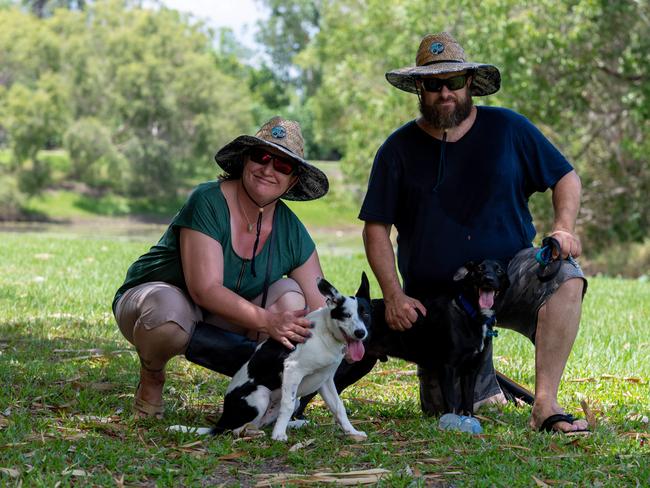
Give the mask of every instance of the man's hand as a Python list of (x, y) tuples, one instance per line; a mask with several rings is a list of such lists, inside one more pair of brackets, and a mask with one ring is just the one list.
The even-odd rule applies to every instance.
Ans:
[(580, 257), (582, 250), (581, 243), (578, 237), (574, 234), (568, 231), (562, 230), (555, 230), (549, 235), (558, 241), (560, 245), (562, 253), (562, 258), (566, 259), (569, 255), (575, 258)]
[(413, 324), (417, 319), (417, 309), (426, 317), (426, 309), (422, 303), (418, 300), (407, 296), (401, 290), (389, 297), (384, 297), (385, 307), (385, 317), (388, 325), (391, 329), (399, 331), (404, 331), (411, 328)]

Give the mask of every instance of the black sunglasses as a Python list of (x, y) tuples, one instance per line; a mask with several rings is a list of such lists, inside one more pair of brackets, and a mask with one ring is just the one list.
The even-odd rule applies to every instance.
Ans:
[(272, 163), (274, 170), (285, 175), (290, 175), (296, 170), (296, 164), (288, 160), (274, 154), (272, 154), (262, 148), (253, 147), (248, 152), (249, 159), (257, 164), (266, 165)]
[(449, 90), (454, 91), (461, 89), (465, 86), (469, 76), (468, 74), (464, 74), (445, 79), (437, 78), (421, 78), (422, 85), (427, 92), (440, 92), (445, 85)]

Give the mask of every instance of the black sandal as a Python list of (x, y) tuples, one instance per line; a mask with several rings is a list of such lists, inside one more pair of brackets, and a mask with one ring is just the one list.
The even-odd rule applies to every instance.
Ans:
[(557, 432), (566, 434), (573, 432), (588, 432), (590, 429), (581, 429), (573, 431), (566, 432), (559, 430), (553, 429), (554, 425), (560, 422), (566, 422), (573, 425), (573, 424), (576, 419), (572, 415), (568, 414), (561, 414), (554, 414), (546, 418), (542, 423), (538, 430), (541, 432)]

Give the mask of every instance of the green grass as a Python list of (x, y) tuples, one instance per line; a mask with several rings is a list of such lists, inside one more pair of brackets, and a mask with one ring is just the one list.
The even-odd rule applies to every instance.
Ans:
[[(289, 444), (275, 443), (268, 437), (245, 441), (219, 437), (197, 442), (192, 435), (166, 432), (170, 424), (202, 425), (219, 410), (228, 379), (176, 358), (170, 363), (165, 391), (166, 413), (164, 421), (132, 421), (130, 411), (138, 370), (137, 356), (118, 330), (110, 311), (112, 297), (131, 261), (147, 249), (153, 241), (116, 236), (3, 232), (0, 243), (0, 485), (14, 486), (92, 486), (155, 486), (252, 485), (274, 472), (295, 473), (308, 477), (317, 472), (343, 472), (381, 468), (388, 471), (379, 486), (430, 486), (435, 483), (458, 486), (536, 486), (537, 481), (553, 486), (650, 486), (650, 468), (648, 464), (650, 429), (640, 416), (650, 416), (649, 377), (650, 282), (593, 277), (585, 303), (581, 330), (566, 372), (559, 400), (572, 412), (579, 411), (581, 398), (586, 400), (600, 421), (593, 434), (587, 437), (568, 437), (530, 432), (527, 425), (530, 408), (510, 406), (483, 412), (484, 436), (438, 431), (436, 419), (421, 416), (414, 367), (400, 361), (388, 361), (343, 394), (351, 419), (370, 435), (367, 442), (355, 442), (342, 436), (322, 402), (314, 403), (307, 412), (315, 422), (299, 431), (291, 431)], [(533, 347), (523, 339), (504, 330), (495, 342), (497, 368), (530, 387), (533, 381)], [(325, 252), (321, 258), (327, 277), (345, 293), (354, 292), (361, 271), (369, 269), (362, 254)], [(307, 445), (303, 449), (289, 450), (297, 441)], [(379, 289), (373, 279), (372, 290), (376, 296)]]

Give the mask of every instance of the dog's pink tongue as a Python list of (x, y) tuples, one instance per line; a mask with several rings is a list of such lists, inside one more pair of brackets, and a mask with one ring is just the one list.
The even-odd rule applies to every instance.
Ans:
[(359, 361), (362, 359), (365, 352), (365, 349), (362, 341), (358, 340), (353, 341), (349, 341), (347, 346), (347, 352), (346, 356), (353, 361)]
[(479, 299), (479, 305), (481, 309), (491, 309), (494, 304), (494, 296), (495, 292), (492, 290), (486, 291), (488, 290), (480, 290)]

